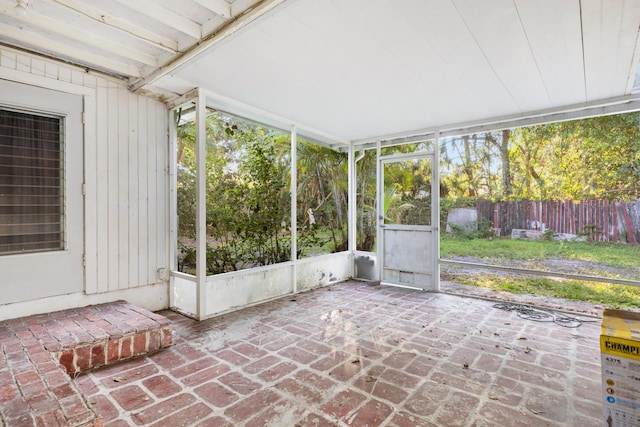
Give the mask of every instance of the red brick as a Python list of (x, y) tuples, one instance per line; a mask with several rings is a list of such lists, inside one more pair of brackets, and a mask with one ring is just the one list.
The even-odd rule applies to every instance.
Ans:
[(111, 394), (116, 401), (124, 410), (129, 411), (141, 408), (152, 402), (151, 398), (137, 385), (132, 385), (113, 391)]
[(293, 377), (303, 383), (316, 388), (318, 390), (325, 392), (329, 390), (338, 383), (326, 377), (318, 375), (310, 371), (304, 369), (295, 373)]
[(250, 362), (250, 359), (234, 351), (228, 349), (222, 351), (216, 352), (216, 357), (217, 357), (231, 364), (236, 366), (240, 366), (245, 365)]
[(566, 424), (567, 418), (567, 405), (568, 407), (567, 397), (561, 393), (555, 393), (544, 390), (537, 390), (535, 394), (532, 393), (525, 402), (525, 407), (534, 414), (538, 414), (542, 417), (550, 420), (555, 424), (559, 425)]
[(384, 360), (383, 363), (386, 366), (392, 367), (394, 368), (401, 369), (416, 358), (417, 354), (412, 352), (398, 352), (393, 354)]
[(127, 359), (132, 357), (133, 353), (133, 338), (132, 336), (128, 336), (126, 337), (118, 338), (117, 340), (121, 342), (120, 359), (121, 360)]
[(320, 359), (311, 364), (310, 367), (316, 370), (321, 371), (327, 371), (334, 368), (341, 363), (353, 357), (346, 353), (340, 351), (336, 351), (327, 356)]
[(218, 364), (218, 362), (209, 357), (208, 358), (204, 358), (182, 366), (176, 369), (171, 370), (170, 373), (174, 376), (178, 378), (185, 377), (204, 370), (212, 366)]
[(158, 375), (153, 377), (143, 380), (142, 384), (154, 394), (157, 398), (163, 398), (169, 396), (178, 392), (182, 390), (182, 387), (165, 375)]
[(291, 359), (299, 363), (304, 364), (308, 364), (312, 362), (318, 358), (318, 355), (314, 354), (302, 349), (296, 347), (296, 346), (292, 346), (280, 351), (278, 354)]
[(440, 427), (439, 425), (433, 424), (419, 417), (406, 413), (401, 413), (396, 415), (392, 420), (390, 426), (397, 427)]
[(322, 412), (340, 419), (352, 412), (354, 408), (360, 405), (366, 398), (362, 394), (349, 390), (344, 390), (332, 398), (329, 402), (322, 406)]
[(164, 347), (168, 347), (172, 345), (172, 328), (171, 326), (167, 326), (162, 328), (162, 342), (161, 346)]
[(36, 425), (39, 427), (56, 427), (66, 425), (67, 423), (63, 414), (59, 409), (36, 415)]
[(7, 426), (16, 427), (32, 427), (34, 424), (34, 420), (31, 414), (22, 414), (14, 418), (6, 418)]
[(259, 374), (259, 378), (266, 382), (275, 381), (283, 377), (292, 372), (298, 368), (298, 366), (290, 362), (282, 362), (277, 365), (272, 367), (265, 370)]
[(147, 349), (148, 339), (146, 331), (145, 333), (140, 333), (135, 335), (134, 338), (133, 356), (141, 355), (145, 353), (146, 353)]
[(354, 363), (355, 359), (351, 360), (338, 366), (332, 370), (328, 374), (334, 379), (340, 381), (347, 381), (359, 372), (363, 367), (364, 361), (360, 361), (358, 358), (358, 363)]
[(486, 402), (478, 413), (481, 416), (484, 423), (481, 422), (477, 425), (516, 426), (528, 426), (549, 425), (549, 423), (536, 423), (534, 415), (525, 411), (512, 408), (493, 401), (491, 402)]
[(174, 346), (161, 352), (150, 355), (149, 358), (162, 367), (166, 369), (174, 369), (182, 365), (186, 362), (186, 359), (180, 354), (179, 347)]
[(88, 399), (88, 401), (94, 411), (102, 418), (106, 421), (109, 421), (117, 417), (120, 413), (117, 407), (104, 395), (98, 394)]
[(37, 366), (38, 372), (42, 375), (53, 372), (58, 372), (60, 371), (60, 367), (59, 363), (54, 362), (53, 359), (49, 360), (50, 361), (38, 363)]
[(449, 392), (449, 387), (446, 385), (435, 383), (429, 381), (419, 389), (413, 393), (405, 403), (404, 406), (410, 412), (421, 417), (426, 417), (432, 415), (446, 399)]
[(310, 414), (299, 423), (299, 425), (303, 426), (326, 427), (335, 427), (337, 423), (328, 420), (321, 416), (316, 414)]
[[(154, 375), (158, 372), (158, 368), (151, 364), (142, 365), (133, 369), (122, 371), (128, 367), (126, 364), (121, 365), (117, 364), (113, 366), (121, 369), (119, 370), (112, 371), (110, 376), (105, 378), (101, 382), (102, 386), (106, 386), (108, 388), (118, 388), (124, 383), (129, 383)], [(142, 359), (143, 362), (146, 359)]]
[(163, 401), (152, 406), (148, 407), (143, 410), (132, 415), (132, 420), (139, 425), (147, 425), (155, 422), (195, 402), (196, 398), (192, 395), (188, 394), (180, 394), (171, 397)]
[(379, 425), (390, 416), (393, 411), (391, 407), (384, 403), (374, 400), (370, 400), (361, 408), (356, 411), (354, 415), (350, 417), (350, 426), (375, 426)]
[(60, 355), (59, 360), (60, 363), (64, 368), (69, 375), (75, 372), (75, 365), (74, 361), (75, 357), (75, 350), (66, 350)]
[(204, 400), (217, 407), (223, 408), (238, 400), (238, 395), (230, 390), (214, 382), (207, 383), (195, 389), (194, 392)]
[(12, 383), (11, 383), (1, 386), (0, 387), (0, 402), (6, 402), (11, 400), (19, 396), (19, 391), (18, 387), (14, 384)]
[(95, 414), (86, 407), (84, 400), (79, 399), (75, 396), (58, 401), (70, 425), (80, 425), (89, 421), (95, 418)]
[(82, 347), (78, 347), (75, 351), (76, 351), (76, 366), (79, 370), (81, 372), (85, 371), (91, 368), (91, 347), (87, 346)]
[[(94, 395), (100, 391), (93, 380), (92, 376), (87, 375), (83, 375), (75, 379), (74, 382), (81, 392), (88, 396)], [(57, 382), (57, 379), (52, 380)]]
[(233, 348), (236, 352), (248, 357), (249, 358), (255, 359), (265, 356), (266, 352), (251, 344), (244, 343)]
[(274, 356), (270, 355), (264, 358), (244, 367), (244, 370), (249, 373), (254, 374), (258, 373), (280, 362), (280, 359)]
[(71, 396), (78, 396), (78, 394), (76, 390), (68, 383), (60, 385), (52, 389), (53, 394), (55, 395), (58, 400), (61, 400)]
[(2, 413), (5, 418), (16, 418), (21, 416), (30, 412), (30, 408), (26, 401), (24, 400), (22, 396), (18, 397), (8, 401), (2, 401)]
[(218, 380), (232, 389), (241, 394), (248, 395), (260, 389), (261, 385), (252, 381), (240, 373), (236, 372), (232, 372), (219, 378)]
[[(204, 419), (213, 412), (210, 408), (201, 402), (183, 409), (152, 425), (152, 427), (179, 426), (191, 426)], [(225, 420), (217, 419), (207, 419), (202, 425), (209, 426), (224, 427), (231, 426), (224, 421)]]
[(110, 364), (114, 363), (118, 361), (120, 357), (120, 340), (109, 340), (107, 344), (106, 360), (106, 364)]
[(291, 378), (287, 378), (282, 381), (275, 386), (280, 390), (284, 390), (294, 397), (302, 399), (309, 405), (316, 405), (320, 403), (323, 398), (323, 394)]
[(236, 421), (243, 421), (248, 419), (257, 413), (274, 404), (280, 400), (279, 395), (269, 390), (263, 390), (252, 394), (248, 398), (244, 399), (230, 407), (225, 412), (226, 415)]
[(31, 384), (38, 383), (42, 382), (41, 378), (35, 370), (31, 370), (15, 375), (16, 382), (21, 386), (19, 387), (24, 387)]
[[(246, 427), (284, 426), (292, 422), (293, 419), (299, 419), (305, 411), (305, 408), (298, 407), (294, 407), (293, 404), (279, 404), (270, 406), (255, 415), (243, 425)], [(300, 425), (297, 422), (296, 425)]]
[(105, 349), (107, 344), (105, 343), (99, 343), (101, 344), (94, 345), (91, 350), (91, 368), (96, 368), (105, 365), (106, 361), (106, 353)]
[(194, 373), (182, 379), (183, 384), (192, 387), (203, 383), (211, 380), (231, 370), (227, 365), (222, 364), (218, 364), (214, 366)]
[(408, 393), (401, 388), (383, 381), (378, 380), (376, 381), (372, 381), (373, 386), (371, 394), (377, 397), (393, 402), (394, 404), (398, 404), (402, 401), (407, 397)]
[(479, 411), (479, 398), (465, 393), (457, 392), (452, 392), (446, 401), (442, 402), (442, 408), (438, 413), (437, 420), (442, 424), (466, 426), (467, 425), (466, 421)]
[(149, 332), (149, 346), (148, 351), (150, 352), (154, 352), (162, 348), (162, 331), (158, 329), (154, 329)]
[[(318, 355), (323, 355), (330, 354), (333, 349), (325, 344), (316, 341), (308, 340), (304, 340), (297, 343), (296, 346), (303, 349)], [(308, 336), (308, 332), (306, 332), (304, 336)]]

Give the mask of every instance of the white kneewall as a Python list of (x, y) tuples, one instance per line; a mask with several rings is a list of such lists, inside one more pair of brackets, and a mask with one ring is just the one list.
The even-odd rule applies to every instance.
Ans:
[(43, 57), (0, 46), (0, 79), (81, 95), (84, 101), (84, 167), (86, 194), (84, 202), (86, 267), (84, 293), (40, 299), (35, 294), (32, 301), (0, 306), (1, 317), (29, 314), (124, 299), (148, 309), (156, 310), (168, 307), (168, 289), (169, 245), (168, 112), (165, 105), (156, 99), (130, 93), (124, 81)]

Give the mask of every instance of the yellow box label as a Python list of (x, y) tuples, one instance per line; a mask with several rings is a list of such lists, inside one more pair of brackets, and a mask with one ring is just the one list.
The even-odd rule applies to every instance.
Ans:
[(638, 341), (601, 335), (600, 341), (601, 352), (604, 353), (621, 357), (630, 358), (636, 360), (640, 360), (640, 342)]

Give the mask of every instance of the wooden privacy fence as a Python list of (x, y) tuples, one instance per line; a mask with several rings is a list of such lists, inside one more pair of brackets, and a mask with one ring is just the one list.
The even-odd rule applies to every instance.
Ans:
[(495, 203), (485, 200), (480, 200), (477, 205), (479, 221), (492, 224), (494, 229), (502, 236), (509, 236), (513, 229), (538, 230), (542, 231), (551, 230), (557, 233), (583, 235), (594, 241), (623, 242), (634, 244), (640, 243), (640, 200), (630, 202), (610, 201), (606, 200), (564, 201), (520, 201)]

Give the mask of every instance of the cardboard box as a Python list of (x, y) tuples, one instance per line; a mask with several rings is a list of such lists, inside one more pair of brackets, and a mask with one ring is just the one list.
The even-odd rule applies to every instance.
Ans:
[(605, 309), (603, 317), (600, 340), (602, 376), (603, 416), (603, 427), (640, 427), (640, 313), (630, 312), (621, 310)]

